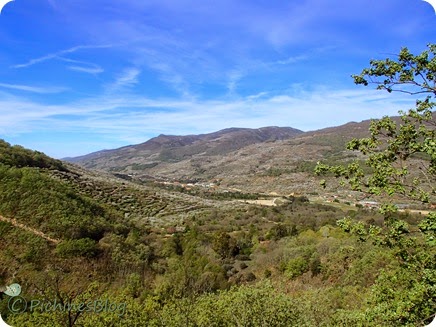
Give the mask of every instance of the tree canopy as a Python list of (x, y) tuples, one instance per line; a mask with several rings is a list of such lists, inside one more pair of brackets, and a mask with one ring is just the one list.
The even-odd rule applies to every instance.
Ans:
[[(436, 255), (436, 213), (432, 212), (424, 216), (417, 228), (412, 228), (403, 220), (396, 218), (391, 214), (398, 208), (387, 200), (386, 196), (400, 195), (408, 199), (418, 200), (424, 203), (436, 203), (436, 125), (434, 112), (436, 93), (436, 45), (430, 43), (427, 50), (418, 55), (412, 55), (407, 48), (403, 48), (395, 59), (371, 60), (370, 67), (363, 70), (361, 74), (352, 76), (356, 84), (365, 85), (375, 84), (377, 89), (389, 92), (400, 92), (424, 97), (416, 100), (416, 106), (406, 112), (400, 111), (400, 119), (385, 117), (371, 122), (369, 137), (350, 141), (347, 146), (348, 150), (358, 151), (367, 157), (365, 164), (370, 167), (371, 173), (365, 173), (360, 163), (356, 161), (346, 166), (329, 166), (319, 162), (314, 171), (319, 175), (331, 175), (341, 179), (342, 186), (348, 183), (353, 190), (361, 191), (371, 195), (380, 195), (385, 196), (386, 203), (382, 208), (385, 218), (384, 226), (380, 227), (357, 222), (348, 217), (338, 221), (338, 225), (348, 232), (355, 234), (363, 241), (370, 239), (375, 243), (393, 250), (397, 259), (398, 267), (390, 271), (382, 272), (372, 290), (371, 307), (365, 314), (365, 322), (377, 325), (412, 325), (430, 323), (436, 311), (436, 263), (434, 259)], [(325, 186), (327, 181), (323, 180), (321, 184)]]
[(8, 166), (21, 168), (22, 167), (32, 167), (54, 169), (65, 171), (69, 170), (64, 165), (60, 160), (53, 159), (43, 153), (38, 151), (34, 151), (30, 150), (18, 145), (11, 146), (10, 144), (1, 139), (0, 140), (0, 164), (8, 165)]
[(419, 200), (423, 202), (436, 202), (436, 125), (434, 112), (436, 93), (436, 45), (429, 44), (427, 50), (416, 56), (410, 53), (407, 48), (402, 48), (396, 59), (370, 60), (370, 68), (364, 69), (360, 75), (353, 75), (354, 83), (364, 85), (375, 84), (377, 89), (393, 92), (403, 92), (413, 95), (425, 95), (425, 97), (416, 100), (416, 106), (406, 112), (400, 111), (401, 118), (397, 119), (386, 116), (379, 120), (373, 120), (370, 129), (370, 138), (354, 139), (346, 146), (350, 150), (358, 151), (367, 156), (365, 164), (371, 168), (373, 174), (365, 174), (360, 164), (356, 161), (346, 166), (329, 166), (319, 163), (316, 168), (316, 174), (321, 175), (331, 172), (334, 176), (342, 178), (342, 184), (348, 182), (352, 189), (376, 195), (388, 195), (401, 194), (408, 198)]

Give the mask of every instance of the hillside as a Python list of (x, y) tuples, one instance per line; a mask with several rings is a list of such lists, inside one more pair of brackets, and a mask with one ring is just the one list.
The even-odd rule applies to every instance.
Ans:
[(65, 158), (65, 160), (82, 165), (87, 168), (104, 169), (114, 171), (124, 171), (127, 169), (140, 170), (154, 167), (161, 163), (175, 163), (186, 160), (195, 156), (224, 156), (227, 154), (249, 145), (287, 139), (291, 138), (301, 133), (299, 130), (287, 127), (265, 127), (260, 129), (237, 128), (229, 128), (216, 132), (207, 134), (182, 136), (164, 135), (163, 134), (151, 139), (144, 143), (112, 150), (105, 150), (74, 158)]
[(275, 192), (281, 194), (316, 192), (319, 183), (314, 178), (312, 172), (317, 160), (323, 158), (334, 162), (354, 158), (354, 154), (344, 151), (346, 142), (355, 137), (362, 137), (366, 135), (370, 121), (364, 121), (359, 123), (350, 123), (340, 126), (305, 133), (291, 128), (268, 127), (255, 130), (232, 128), (209, 134), (182, 136), (167, 136), (161, 135), (142, 144), (124, 147), (119, 149), (102, 151), (79, 157), (65, 159), (88, 168), (129, 175), (138, 180), (151, 180), (189, 182), (218, 182), (224, 189), (233, 188), (248, 192)]
[[(356, 325), (367, 310), (379, 310), (377, 301), (371, 299), (372, 294), (378, 294), (376, 280), (388, 268), (396, 277), (399, 271), (405, 279), (412, 278), (414, 271), (406, 274), (396, 264), (394, 250), (364, 242), (336, 227), (336, 221), (346, 215), (383, 227), (383, 218), (381, 214), (344, 203), (333, 206), (309, 202), (305, 196), (272, 197), (272, 206), (250, 204), (266, 195), (205, 189), (201, 192), (170, 183), (165, 184), (141, 180), (124, 174), (94, 171), (52, 159), (42, 154), (3, 142), (0, 165), (0, 266), (0, 285), (21, 284), (24, 298), (41, 301), (52, 299), (71, 305), (105, 298), (114, 303), (124, 303), (122, 311), (93, 313), (74, 310), (42, 312), (27, 310), (19, 314), (10, 314), (7, 296), (0, 298), (1, 316), (12, 325), (53, 326), (119, 326), (132, 325), (179, 326), (183, 325), (202, 326), (218, 325), (231, 326), (257, 319), (258, 325), (281, 326), (292, 321), (291, 326)], [(292, 148), (294, 161), (304, 163), (301, 156), (322, 157), (323, 152), (342, 160), (342, 153), (335, 146), (347, 138), (337, 134), (337, 129), (328, 129), (321, 132), (306, 133), (299, 138), (250, 145), (235, 151), (231, 155), (246, 153), (246, 157), (259, 158), (267, 154), (266, 162), (287, 162), (282, 148)], [(272, 171), (259, 177), (268, 180), (294, 174)], [(411, 214), (400, 215), (415, 228), (419, 218)], [(357, 125), (350, 124), (341, 128), (352, 132)], [(306, 153), (306, 144), (311, 144), (314, 152)], [(423, 295), (417, 300), (426, 302), (429, 296)], [(249, 308), (251, 315), (247, 318), (246, 311), (238, 308)], [(302, 172), (310, 168), (301, 166)]]
[[(176, 184), (197, 184), (201, 186), (210, 186), (219, 191), (237, 190), (248, 193), (269, 193), (282, 195), (297, 194), (319, 194), (327, 192), (356, 200), (359, 196), (339, 188), (336, 182), (331, 183), (326, 191), (319, 187), (319, 179), (314, 176), (313, 172), (317, 162), (321, 161), (331, 164), (338, 164), (364, 159), (361, 154), (346, 150), (346, 144), (354, 138), (361, 138), (369, 135), (368, 131), (371, 119), (359, 122), (352, 122), (342, 125), (309, 132), (289, 133), (279, 133), (282, 128), (271, 128), (259, 129), (269, 131), (269, 137), (259, 138), (259, 130), (230, 129), (210, 134), (194, 136), (160, 136), (142, 144), (118, 149), (94, 153), (86, 156), (69, 159), (87, 168), (102, 170), (113, 173), (126, 175), (139, 182), (155, 181)], [(416, 168), (420, 163), (412, 160)], [(217, 151), (224, 147), (228, 151)], [(399, 123), (399, 117), (393, 117)], [(294, 130), (284, 129), (288, 132)]]

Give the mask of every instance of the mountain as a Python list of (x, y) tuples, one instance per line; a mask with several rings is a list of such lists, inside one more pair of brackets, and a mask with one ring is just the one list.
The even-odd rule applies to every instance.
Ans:
[(65, 158), (64, 160), (82, 165), (87, 168), (100, 169), (112, 171), (123, 171), (130, 167), (131, 169), (136, 170), (151, 168), (161, 163), (176, 163), (193, 157), (197, 155), (210, 156), (222, 156), (250, 145), (255, 144), (279, 140), (283, 140), (291, 138), (302, 133), (300, 130), (288, 127), (265, 127), (260, 129), (238, 128), (230, 128), (207, 134), (180, 136), (162, 134), (143, 143), (112, 150), (105, 150), (74, 158)]
[[(274, 193), (285, 195), (293, 193), (302, 194), (323, 193), (327, 190), (320, 189), (319, 180), (313, 172), (317, 162), (321, 161), (331, 164), (341, 164), (355, 160), (364, 160), (360, 153), (346, 150), (347, 141), (368, 136), (371, 119), (308, 132), (304, 132), (288, 127), (268, 127), (257, 129), (231, 128), (208, 134), (199, 135), (177, 136), (161, 135), (144, 143), (113, 150), (105, 150), (69, 160), (77, 163), (89, 169), (96, 169), (116, 174), (128, 175), (136, 181), (147, 181), (152, 180), (173, 183), (200, 183), (206, 185), (219, 184), (221, 191), (235, 189), (249, 193)], [(338, 192), (338, 185), (331, 183), (330, 192)], [(399, 124), (400, 117), (391, 117)]]
[(368, 135), (370, 120), (359, 122), (351, 122), (340, 126), (307, 132), (288, 127), (266, 127), (257, 129), (239, 128), (231, 128), (208, 134), (183, 136), (161, 135), (141, 144), (123, 147), (118, 149), (101, 151), (78, 157), (65, 159), (89, 169), (103, 170), (108, 172), (125, 174), (141, 180), (152, 179), (171, 181), (194, 181), (209, 182), (218, 180), (225, 188), (234, 188), (249, 192), (276, 192), (280, 194), (313, 192), (320, 187), (312, 172), (317, 160), (326, 159), (336, 161), (351, 159), (357, 155), (345, 151), (345, 144), (354, 137), (363, 137)]

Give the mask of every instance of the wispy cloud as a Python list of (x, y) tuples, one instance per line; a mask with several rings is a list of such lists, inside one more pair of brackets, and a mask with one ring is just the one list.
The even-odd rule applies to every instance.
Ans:
[(403, 96), (391, 96), (375, 91), (371, 92), (358, 90), (333, 90), (327, 87), (320, 87), (310, 92), (306, 91), (299, 93), (291, 92), (275, 95), (257, 94), (238, 99), (228, 100), (203, 100), (151, 99), (133, 95), (102, 96), (60, 105), (46, 105), (17, 98), (6, 100), (0, 100), (0, 129), (6, 133), (23, 133), (36, 131), (91, 133), (103, 135), (116, 135), (117, 139), (140, 142), (160, 133), (183, 134), (208, 132), (232, 126), (256, 128), (269, 125), (290, 126), (306, 130), (311, 130), (344, 123), (353, 120), (360, 120), (396, 114), (400, 109), (406, 109), (413, 106), (413, 99)]
[[(56, 140), (59, 133), (75, 139), (69, 143), (59, 142), (57, 147), (85, 151), (73, 143), (83, 144), (83, 135), (91, 135), (96, 149), (112, 144), (141, 142), (159, 133), (183, 134), (207, 132), (231, 126), (258, 127), (269, 125), (286, 125), (308, 130), (386, 114), (394, 114), (403, 107), (406, 100), (366, 90), (341, 88), (352, 83), (349, 76), (363, 69), (370, 58), (384, 52), (396, 53), (404, 45), (420, 51), (425, 43), (434, 33), (433, 15), (422, 19), (415, 1), (403, 0), (373, 1), (368, 7), (368, 0), (319, 0), (279, 1), (221, 0), (216, 2), (192, 0), (128, 0), (109, 3), (105, 0), (44, 0), (39, 12), (25, 5), (2, 31), (4, 45), (0, 54), (10, 69), (2, 69), (0, 92), (0, 135), (22, 134), (34, 139), (45, 137)], [(62, 92), (62, 88), (49, 85), (65, 85), (74, 91), (51, 97), (37, 95)], [(16, 33), (16, 31), (35, 31), (35, 33)]]
[(112, 90), (116, 90), (124, 87), (131, 86), (132, 86), (138, 83), (138, 76), (140, 75), (141, 71), (141, 70), (135, 67), (131, 67), (133, 68), (128, 68), (123, 71), (116, 79), (115, 82), (110, 85), (109, 89)]
[(292, 64), (308, 59), (308, 56), (304, 55), (300, 55), (298, 56), (293, 56), (286, 58), (288, 59), (283, 60), (279, 60), (273, 63), (273, 64), (284, 65)]
[(66, 54), (70, 54), (80, 50), (87, 49), (92, 49), (109, 48), (114, 46), (112, 45), (81, 45), (73, 47), (63, 50), (43, 56), (36, 58), (30, 60), (25, 63), (13, 65), (12, 68), (26, 68), (36, 64), (44, 62), (52, 59), (56, 59), (57, 58), (62, 59), (61, 57)]
[(268, 92), (259, 92), (259, 93), (247, 96), (246, 99), (249, 100), (253, 100), (263, 97), (267, 96)]
[(66, 62), (74, 64), (75, 65), (67, 66), (68, 69), (80, 72), (82, 72), (96, 75), (97, 74), (104, 72), (104, 69), (100, 66), (96, 64), (84, 61), (74, 60), (69, 58), (59, 57), (57, 58), (62, 61)]
[(104, 72), (104, 71), (105, 70), (100, 67), (92, 67), (74, 66), (68, 66), (67, 68), (74, 71), (82, 72), (92, 74), (98, 74)]
[(53, 86), (47, 87), (42, 87), (23, 85), (12, 84), (4, 83), (0, 83), (0, 87), (21, 91), (23, 91), (42, 94), (50, 94), (63, 92), (67, 90), (68, 90), (68, 88), (60, 87), (51, 87)]
[[(148, 63), (149, 67), (158, 72), (160, 76), (160, 80), (166, 83), (175, 90), (183, 97), (190, 97), (189, 84), (186, 80), (187, 76), (188, 78), (192, 78), (192, 74), (188, 71), (185, 70), (183, 73), (179, 73), (177, 68), (175, 68), (167, 61), (158, 62), (157, 60), (153, 59)], [(173, 62), (176, 62), (179, 58)], [(179, 68), (181, 70), (185, 69)]]
[(231, 94), (235, 93), (237, 86), (238, 81), (244, 76), (243, 72), (240, 70), (234, 70), (229, 73), (229, 79), (227, 84), (227, 88), (230, 94)]

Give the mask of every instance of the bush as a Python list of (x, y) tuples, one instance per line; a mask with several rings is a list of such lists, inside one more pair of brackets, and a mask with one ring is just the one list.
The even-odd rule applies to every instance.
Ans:
[(287, 262), (285, 269), (285, 273), (290, 279), (297, 277), (301, 275), (309, 269), (309, 265), (307, 260), (301, 257), (297, 257), (299, 258), (292, 259)]
[(79, 256), (91, 258), (96, 256), (98, 252), (97, 244), (94, 240), (87, 238), (83, 238), (76, 240), (67, 240), (62, 242), (57, 245), (56, 249), (56, 253), (60, 256), (66, 258)]

